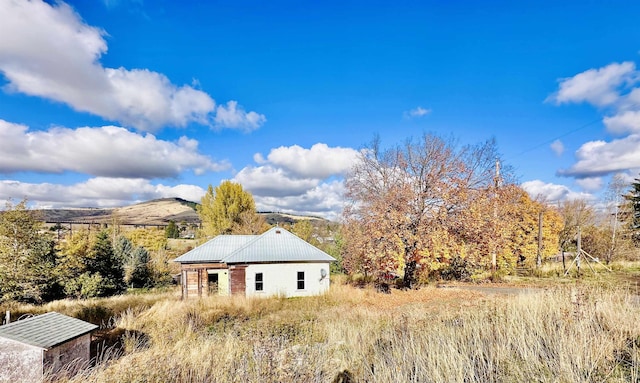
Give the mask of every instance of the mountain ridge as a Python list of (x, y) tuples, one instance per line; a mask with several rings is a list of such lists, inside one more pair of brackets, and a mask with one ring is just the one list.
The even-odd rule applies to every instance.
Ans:
[[(166, 225), (171, 221), (197, 225), (201, 222), (196, 209), (199, 203), (175, 197), (150, 200), (126, 206), (109, 208), (67, 208), (45, 209), (38, 210), (46, 223), (61, 223), (65, 222), (78, 223), (93, 223), (97, 224), (117, 221), (121, 224), (134, 225)], [(285, 223), (292, 224), (300, 220), (310, 220), (327, 221), (323, 218), (276, 212), (259, 212), (270, 225)]]

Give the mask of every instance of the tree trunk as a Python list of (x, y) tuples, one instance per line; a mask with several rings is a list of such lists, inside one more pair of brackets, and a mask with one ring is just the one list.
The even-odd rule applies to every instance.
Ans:
[(404, 272), (403, 283), (403, 287), (407, 289), (411, 289), (415, 283), (416, 281), (415, 273), (417, 264), (416, 261), (410, 261), (405, 265)]

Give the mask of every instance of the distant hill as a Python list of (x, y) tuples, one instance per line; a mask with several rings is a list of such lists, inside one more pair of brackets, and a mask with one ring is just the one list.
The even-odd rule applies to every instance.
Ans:
[[(111, 223), (115, 217), (121, 224), (136, 225), (166, 225), (171, 221), (199, 225), (200, 219), (196, 210), (199, 204), (179, 198), (157, 199), (123, 207), (111, 208), (81, 208), (47, 209), (40, 211), (45, 222), (51, 223), (62, 222), (85, 223)], [(310, 220), (314, 223), (319, 223), (327, 220), (318, 217), (304, 216), (273, 212), (261, 212), (268, 224), (292, 224), (300, 220)]]
[(196, 210), (196, 203), (178, 198), (163, 198), (140, 203), (128, 206), (108, 209), (96, 208), (78, 208), (52, 209), (40, 210), (46, 222), (110, 223), (115, 217), (121, 224), (142, 225), (166, 225), (169, 221), (173, 221), (177, 223), (184, 222), (191, 224), (199, 224), (200, 220)]
[(317, 222), (328, 221), (323, 218), (312, 216), (306, 216), (275, 212), (259, 212), (259, 214), (264, 216), (268, 224), (272, 225), (279, 224), (293, 224), (301, 220), (309, 220), (313, 223), (317, 221)]

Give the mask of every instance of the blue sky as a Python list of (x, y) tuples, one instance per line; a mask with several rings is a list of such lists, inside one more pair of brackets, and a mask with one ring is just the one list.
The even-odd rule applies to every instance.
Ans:
[(523, 189), (552, 201), (575, 198), (599, 199), (613, 174), (621, 174), (629, 182), (640, 173), (640, 29), (637, 25), (640, 3), (628, 1), (485, 1), (417, 2), (339, 1), (132, 1), (120, 0), (56, 2), (0, 0), (0, 199), (29, 200), (35, 207), (67, 207), (120, 206), (150, 199), (175, 196), (198, 201), (208, 185), (227, 179), (239, 182), (254, 195), (259, 209), (338, 217), (342, 207), (343, 178), (359, 149), (377, 134), (386, 146), (428, 133), (456, 137), (462, 145), (495, 138), (506, 163), (513, 166)]

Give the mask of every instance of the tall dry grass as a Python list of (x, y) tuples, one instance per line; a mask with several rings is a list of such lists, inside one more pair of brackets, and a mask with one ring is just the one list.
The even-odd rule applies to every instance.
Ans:
[(137, 312), (141, 312), (150, 308), (158, 302), (169, 300), (174, 300), (179, 298), (179, 292), (176, 293), (175, 289), (166, 289), (146, 294), (133, 294), (121, 295), (105, 298), (95, 298), (79, 300), (77, 299), (67, 299), (59, 300), (40, 305), (14, 302), (6, 302), (0, 305), (0, 312), (5, 313), (9, 310), (11, 317), (11, 321), (33, 315), (37, 315), (53, 311), (63, 314), (81, 319), (102, 326), (109, 326), (108, 322), (122, 313), (128, 310), (133, 310)]
[(182, 302), (174, 296), (161, 297), (145, 309), (124, 309), (114, 322), (124, 333), (121, 350), (105, 350), (95, 366), (67, 381), (72, 382), (322, 382), (342, 381), (373, 382), (640, 382), (640, 306), (637, 297), (626, 290), (604, 289), (575, 285), (514, 296), (492, 295), (458, 289), (427, 287), (417, 291), (395, 291), (388, 295), (335, 283), (328, 294), (318, 297), (287, 299), (250, 299), (238, 297), (220, 297)]

